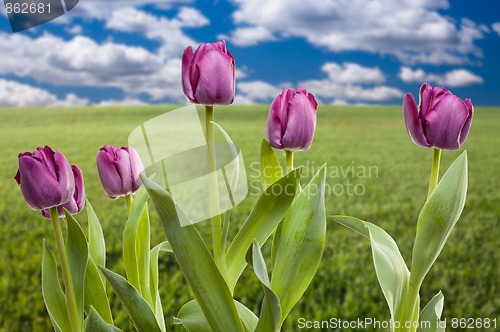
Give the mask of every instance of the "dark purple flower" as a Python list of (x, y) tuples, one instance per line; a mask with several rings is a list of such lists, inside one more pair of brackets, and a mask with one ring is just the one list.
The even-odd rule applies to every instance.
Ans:
[[(73, 195), (68, 202), (58, 206), (57, 208), (59, 217), (64, 217), (64, 208), (68, 210), (72, 214), (76, 214), (81, 212), (85, 204), (85, 191), (83, 175), (79, 167), (73, 164), (71, 167), (74, 178), (75, 186), (75, 190)], [(51, 219), (50, 213), (48, 209), (42, 210), (42, 215), (46, 218)]]
[(193, 103), (207, 105), (228, 105), (234, 102), (235, 86), (235, 59), (227, 49), (225, 42), (216, 42), (214, 43), (200, 44), (194, 53), (191, 45), (185, 49), (182, 59), (182, 85), (185, 96)]
[(433, 87), (426, 83), (421, 86), (420, 91), (420, 99), (418, 109), (413, 96), (409, 93), (405, 94), (403, 101), (403, 113), (407, 131), (410, 137), (416, 145), (424, 147), (430, 147), (447, 150), (457, 150), (464, 142), (467, 137), (471, 124), (474, 112), (474, 108), (469, 98), (462, 100), (443, 87)]
[(109, 197), (114, 199), (124, 195), (136, 193), (141, 184), (139, 175), (144, 169), (142, 162), (136, 150), (131, 147), (121, 147), (120, 149), (111, 145), (106, 145), (100, 149), (97, 155), (97, 166), (102, 185), (106, 193)]
[(34, 210), (42, 210), (61, 205), (68, 202), (74, 194), (75, 188), (74, 177), (69, 163), (66, 158), (61, 152), (52, 150), (48, 145), (43, 148), (38, 148), (33, 153), (27, 152), (19, 154), (18, 159), (19, 167), (15, 179), (20, 187), (27, 204)]
[(300, 88), (296, 91), (291, 88), (285, 90), (275, 98), (271, 105), (267, 122), (267, 139), (272, 147), (277, 149), (296, 150), (308, 150), (312, 143), (314, 136), (316, 124), (316, 116), (318, 104), (313, 94), (309, 93), (304, 88)]

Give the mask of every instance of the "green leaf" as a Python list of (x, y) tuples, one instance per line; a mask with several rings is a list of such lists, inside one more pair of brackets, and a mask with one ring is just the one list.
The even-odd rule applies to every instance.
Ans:
[[(367, 233), (371, 243), (372, 253), (376, 272), (378, 280), (390, 309), (392, 321), (400, 321), (402, 313), (402, 304), (404, 297), (407, 292), (409, 284), (410, 273), (407, 267), (396, 243), (389, 234), (388, 234), (381, 228), (373, 224), (353, 217), (345, 216), (332, 216), (333, 220), (347, 227), (355, 230), (366, 237)], [(362, 229), (367, 228), (367, 232)]]
[(159, 281), (158, 260), (160, 251), (167, 252), (173, 252), (170, 245), (166, 240), (153, 248), (150, 253), (150, 272), (151, 280), (150, 284), (151, 288), (151, 294), (153, 295), (154, 307), (155, 314), (158, 324), (162, 331), (166, 331), (165, 321), (161, 304), (161, 300), (158, 287), (159, 287)]
[(92, 257), (89, 257), (86, 271), (85, 276), (84, 301), (84, 307), (86, 312), (89, 313), (91, 307), (99, 313), (99, 316), (103, 318), (108, 324), (113, 324), (113, 320), (108, 298), (105, 287), (102, 283), (100, 277), (100, 272), (97, 266), (94, 262)]
[(42, 249), (42, 270), (41, 274), (42, 294), (48, 313), (56, 331), (67, 332), (71, 332), (71, 327), (68, 315), (65, 296), (62, 290), (57, 274), (57, 269), (56, 262), (52, 253), (49, 249), (44, 238)]
[(326, 168), (324, 164), (320, 170), (316, 173), (307, 186), (297, 195), (276, 232), (273, 244), (273, 257), (274, 267), (271, 279), (271, 288), (276, 294), (280, 300), (282, 309), (282, 322), (301, 297), (311, 282), (319, 266), (324, 248), (326, 228), (325, 203), (324, 199), (326, 175)]
[[(96, 266), (105, 266), (106, 256), (106, 249), (104, 237), (102, 228), (97, 216), (91, 205), (88, 199), (86, 202), (88, 219), (89, 237), (89, 254)], [(104, 288), (105, 286), (105, 279), (99, 270), (99, 274), (102, 281)]]
[(92, 306), (91, 306), (89, 310), (89, 313), (86, 324), (86, 332), (115, 332), (122, 331), (122, 330), (112, 325), (107, 323)]
[[(199, 305), (196, 300), (192, 300), (182, 306), (178, 314), (178, 316), (174, 318), (174, 324), (182, 324), (188, 332), (213, 332)], [(244, 328), (246, 332), (252, 332), (254, 331), (258, 321), (258, 317), (248, 308), (239, 302), (235, 300), (235, 304), (242, 321)]]
[[(82, 229), (74, 217), (65, 209), (65, 214), (67, 222), (67, 242), (66, 247), (73, 286), (75, 296), (78, 315), (79, 315), (78, 320), (79, 324), (83, 324), (84, 308), (84, 293), (85, 277), (89, 254), (88, 252), (87, 241)], [(84, 329), (82, 325), (80, 329)]]
[(262, 253), (258, 242), (254, 239), (252, 248), (250, 252), (252, 253), (251, 258), (252, 266), (256, 275), (263, 286), (264, 294), (263, 302), (261, 307), (260, 318), (255, 329), (256, 332), (280, 331), (282, 313), (280, 303), (280, 301), (275, 293), (271, 289), (268, 273)]
[(446, 242), (458, 220), (464, 207), (465, 203), (467, 187), (467, 155), (465, 151), (452, 164), (427, 200), (418, 218), (416, 237), (413, 249), (411, 270), (412, 276), (419, 285), (421, 283), (441, 252)]
[(420, 321), (419, 328), (416, 330), (419, 332), (444, 332), (446, 323), (443, 321), (441, 321), (441, 317), (444, 305), (444, 297), (441, 291), (431, 299), (421, 312), (420, 317)]
[(147, 208), (147, 204), (148, 196), (145, 189), (141, 188), (137, 193), (134, 198), (131, 211), (123, 232), (123, 256), (126, 273), (128, 281), (139, 291), (150, 305), (153, 309), (153, 302), (150, 290), (149, 262), (150, 246), (149, 218)]
[(234, 238), (229, 247), (226, 255), (227, 259), (228, 281), (230, 289), (234, 289), (236, 283), (247, 264), (245, 260), (245, 256), (252, 243), (254, 238), (260, 243), (264, 243), (274, 231), (281, 221), (293, 200), (300, 176), (301, 168), (296, 168), (266, 189), (259, 198), (254, 208), (245, 222)]
[(261, 182), (264, 188), (268, 187), (275, 182), (282, 178), (283, 174), (282, 168), (274, 151), (268, 142), (264, 137), (261, 144), (260, 159), (260, 168)]
[(155, 316), (151, 308), (134, 286), (131, 285), (126, 279), (104, 267), (100, 267), (100, 268), (128, 313), (137, 331), (142, 332), (161, 332), (156, 320)]
[(141, 175), (143, 183), (147, 189), (162, 222), (164, 231), (173, 250), (178, 263), (192, 291), (211, 327), (215, 332), (236, 331), (244, 331), (230, 291), (205, 244), (194, 226), (189, 225), (182, 228), (178, 218), (187, 218), (182, 212), (181, 208), (175, 204), (169, 193), (155, 182)]

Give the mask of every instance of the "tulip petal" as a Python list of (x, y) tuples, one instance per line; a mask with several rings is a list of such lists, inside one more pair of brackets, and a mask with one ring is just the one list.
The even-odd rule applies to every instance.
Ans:
[(132, 191), (134, 192), (138, 190), (142, 183), (140, 179), (140, 173), (144, 171), (144, 167), (138, 153), (134, 148), (130, 147), (123, 147), (121, 148), (125, 150), (128, 152), (130, 161), (131, 176), (132, 186)]
[(446, 95), (451, 95), (450, 91), (442, 87), (433, 87), (429, 84), (426, 83), (421, 86), (420, 91), (420, 98), (419, 102), (420, 118), (424, 119), (428, 112), (432, 111), (433, 107)]
[(35, 210), (40, 210), (56, 206), (61, 204), (62, 196), (61, 188), (54, 175), (50, 174), (50, 172), (42, 161), (36, 159), (29, 156), (23, 156), (19, 158), (20, 186), (24, 197), (28, 205)]
[(65, 156), (59, 151), (55, 151), (53, 158), (55, 167), (55, 173), (62, 193), (61, 204), (68, 202), (72, 198), (74, 194), (75, 188), (75, 180), (71, 166)]
[(412, 94), (410, 93), (406, 93), (403, 99), (403, 111), (404, 119), (408, 135), (416, 145), (423, 147), (431, 147), (427, 140), (424, 134), (422, 123), (421, 119), (420, 119), (416, 103)]
[(306, 95), (298, 92), (289, 103), (287, 117), (286, 130), (283, 135), (282, 142), (283, 146), (288, 150), (309, 150), (313, 140), (316, 124), (316, 110)]
[(115, 167), (115, 163), (114, 152), (110, 154), (104, 148), (99, 151), (97, 158), (97, 166), (100, 179), (105, 192), (111, 198), (116, 198), (122, 195), (122, 185), (120, 176)]
[(474, 108), (469, 97), (464, 101), (468, 111), (468, 116), (466, 121), (461, 131), (459, 140), (459, 144), (462, 145), (465, 141), (468, 135), (472, 121), (472, 120), (474, 113)]
[(193, 89), (190, 76), (191, 76), (191, 69), (192, 63), (194, 56), (193, 50), (191, 46), (190, 46), (185, 49), (182, 58), (182, 85), (183, 91), (185, 95), (191, 102), (195, 102)]
[(281, 107), (282, 99), (282, 94), (281, 94), (275, 98), (272, 103), (270, 109), (268, 116), (267, 122), (266, 133), (267, 139), (271, 146), (277, 149), (282, 149), (281, 137), (282, 135), (282, 126), (281, 121), (283, 108)]
[(448, 150), (457, 150), (460, 146), (460, 135), (469, 115), (469, 111), (464, 101), (463, 101), (458, 97), (450, 94), (442, 97), (438, 103), (426, 114), (425, 121), (425, 133), (428, 141), (433, 147)]
[(229, 105), (234, 99), (235, 88), (234, 73), (234, 59), (230, 56), (219, 51), (213, 48), (200, 55), (199, 60), (194, 64), (199, 72), (199, 78), (195, 92), (195, 98), (198, 103), (208, 105)]

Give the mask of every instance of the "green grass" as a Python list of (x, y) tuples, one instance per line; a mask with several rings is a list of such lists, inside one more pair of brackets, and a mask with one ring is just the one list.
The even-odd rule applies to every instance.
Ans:
[[(0, 177), (0, 331), (49, 331), (51, 326), (43, 304), (40, 286), (41, 245), (44, 237), (54, 249), (54, 241), (50, 223), (26, 205), (13, 178), (17, 169), (17, 154), (47, 144), (62, 151), (72, 163), (79, 165), (84, 173), (87, 195), (101, 220), (107, 243), (108, 267), (124, 275), (121, 259), (121, 238), (126, 215), (124, 200), (112, 201), (106, 197), (99, 183), (95, 162), (97, 150), (105, 144), (124, 145), (131, 130), (146, 120), (174, 107), (164, 107), (107, 108), (0, 109)], [(296, 165), (308, 163), (316, 168), (326, 162), (330, 166), (328, 184), (331, 189), (327, 201), (327, 214), (350, 214), (380, 225), (395, 238), (405, 258), (409, 263), (417, 216), (426, 198), (431, 159), (431, 150), (416, 147), (407, 136), (399, 107), (334, 107), (324, 106), (319, 109), (316, 138), (310, 151), (296, 154)], [(478, 107), (468, 140), (462, 148), (469, 151), (469, 185), (467, 202), (463, 215), (440, 257), (424, 282), (421, 294), (424, 304), (438, 291), (442, 290), (445, 296), (444, 317), (500, 318), (499, 222), (500, 214), (499, 170), (500, 166), (498, 124), (500, 120), (500, 109)], [(332, 317), (348, 320), (367, 317), (388, 321), (389, 312), (375, 276), (368, 240), (334, 223), (329, 223), (325, 251), (319, 271), (309, 289), (286, 321), (284, 331), (297, 331), (297, 319), (326, 320)], [(266, 106), (233, 106), (216, 110), (216, 119), (242, 149), (250, 178), (257, 176), (251, 167), (258, 161), (260, 142), (264, 134), (267, 111)], [(189, 290), (172, 256), (162, 255), (160, 265), (162, 300), (169, 330), (181, 330), (172, 326), (172, 318), (190, 297)], [(248, 268), (235, 292), (237, 298), (257, 313), (262, 297), (261, 287)], [(251, 196), (234, 210), (232, 235), (242, 222), (256, 200), (255, 196)], [(117, 325), (128, 331), (133, 330), (118, 300), (110, 293)], [(152, 240), (155, 244), (165, 239), (156, 215), (152, 212)], [(461, 151), (443, 152), (442, 173)], [(347, 181), (353, 185), (365, 190), (363, 195), (347, 195)], [(343, 175), (334, 171), (355, 165), (357, 172)], [(356, 173), (371, 166), (371, 177)], [(78, 218), (84, 225), (86, 216), (82, 214)]]

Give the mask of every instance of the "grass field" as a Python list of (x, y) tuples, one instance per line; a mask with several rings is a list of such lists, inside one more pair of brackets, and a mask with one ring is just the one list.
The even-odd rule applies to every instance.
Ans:
[[(0, 109), (0, 331), (50, 331), (51, 326), (42, 301), (40, 275), (42, 238), (47, 238), (50, 246), (55, 247), (50, 223), (28, 208), (13, 178), (17, 169), (17, 154), (47, 144), (62, 151), (73, 164), (78, 164), (84, 173), (87, 195), (101, 220), (107, 243), (108, 267), (124, 275), (121, 259), (121, 239), (126, 213), (124, 201), (111, 201), (105, 195), (99, 182), (95, 162), (97, 150), (105, 144), (124, 145), (130, 131), (145, 121), (174, 107), (143, 107)], [(417, 217), (426, 197), (432, 151), (416, 147), (406, 135), (400, 107), (336, 107), (324, 106), (319, 109), (316, 137), (310, 152), (296, 154), (296, 163), (320, 166), (326, 161), (332, 174), (328, 177), (329, 193), (326, 201), (328, 214), (350, 214), (378, 224), (394, 237), (409, 264)], [(440, 257), (424, 282), (421, 295), (423, 304), (441, 289), (445, 296), (444, 317), (450, 320), (454, 317), (496, 318), (500, 325), (500, 189), (500, 134), (500, 109), (478, 107), (466, 145), (461, 148), (469, 151), (469, 185), (467, 202), (463, 215)], [(348, 320), (369, 317), (388, 321), (389, 311), (377, 282), (368, 240), (335, 224), (329, 222), (325, 252), (319, 271), (309, 289), (286, 321), (283, 331), (297, 331), (297, 319), (326, 320), (332, 317)], [(249, 176), (253, 177), (251, 164), (258, 161), (260, 142), (265, 132), (267, 106), (234, 106), (216, 111), (216, 119), (242, 148)], [(172, 317), (191, 296), (172, 256), (163, 255), (160, 264), (162, 300), (169, 330), (182, 330), (172, 326)], [(236, 298), (258, 313), (262, 294), (258, 280), (247, 270), (235, 292)], [(252, 207), (257, 197), (251, 195), (233, 212), (233, 235)], [(134, 330), (115, 295), (111, 295), (116, 324), (125, 331)], [(152, 212), (153, 245), (165, 239), (156, 215)], [(460, 151), (443, 152), (442, 171), (459, 155)], [(365, 174), (346, 172), (351, 165), (357, 170), (371, 170), (371, 174)], [(84, 225), (86, 217), (83, 213), (77, 217)]]

